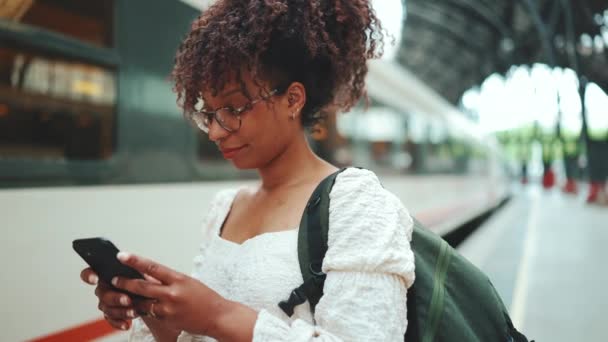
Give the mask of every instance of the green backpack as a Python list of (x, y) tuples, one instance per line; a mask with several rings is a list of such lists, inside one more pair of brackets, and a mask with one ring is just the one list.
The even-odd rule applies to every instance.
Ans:
[[(408, 327), (404, 339), (409, 342), (414, 341), (431, 342), (435, 341), (498, 342), (527, 342), (527, 338), (515, 329), (504, 305), (489, 279), (477, 268), (460, 255), (440, 237), (422, 226), (415, 218), (411, 244), (415, 257), (415, 268), (416, 280), (409, 290), (407, 299)], [(293, 315), (294, 307), (308, 301), (313, 312), (323, 293), (325, 274), (320, 270), (327, 247), (330, 192), (337, 176), (343, 169), (325, 178), (317, 187), (308, 202), (300, 223), (298, 241), (298, 254), (300, 267), (304, 283), (292, 291), (288, 299), (279, 303), (279, 307), (289, 316)]]

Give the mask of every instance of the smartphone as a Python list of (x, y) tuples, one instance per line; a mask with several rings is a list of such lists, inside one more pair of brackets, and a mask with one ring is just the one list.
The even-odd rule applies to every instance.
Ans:
[(116, 256), (119, 251), (117, 247), (110, 241), (104, 238), (96, 237), (97, 238), (75, 239), (72, 244), (73, 248), (97, 274), (100, 280), (119, 291), (129, 294), (134, 299), (142, 299), (144, 297), (129, 293), (123, 290), (117, 289), (111, 284), (111, 280), (117, 276), (134, 279), (144, 279), (143, 275), (134, 269), (121, 263)]

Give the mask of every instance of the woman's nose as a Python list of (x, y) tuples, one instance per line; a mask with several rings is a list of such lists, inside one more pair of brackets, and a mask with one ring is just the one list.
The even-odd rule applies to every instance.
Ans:
[(209, 127), (208, 136), (211, 141), (216, 142), (221, 140), (228, 136), (230, 133), (219, 124), (215, 118), (214, 118), (209, 122)]

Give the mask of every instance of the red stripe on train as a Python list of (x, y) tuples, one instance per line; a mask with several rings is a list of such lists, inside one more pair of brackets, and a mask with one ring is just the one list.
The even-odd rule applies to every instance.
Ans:
[(28, 342), (77, 342), (94, 340), (118, 331), (107, 323), (103, 318), (99, 320), (93, 321), (86, 323), (61, 331), (45, 336), (34, 339)]

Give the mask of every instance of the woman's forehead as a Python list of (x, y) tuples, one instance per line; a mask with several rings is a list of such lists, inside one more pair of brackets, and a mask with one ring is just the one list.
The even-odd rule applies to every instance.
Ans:
[(226, 82), (221, 88), (216, 91), (208, 87), (204, 87), (201, 91), (201, 95), (204, 100), (214, 99), (218, 99), (231, 97), (240, 94), (245, 95), (248, 90), (245, 88), (244, 90), (244, 84), (237, 82)]
[(204, 100), (229, 98), (240, 95), (242, 96), (249, 97), (262, 91), (262, 89), (266, 89), (266, 83), (262, 80), (253, 80), (247, 75), (242, 74), (240, 80), (233, 78), (225, 83), (222, 87), (215, 92), (210, 87), (204, 87), (201, 92), (201, 95)]

